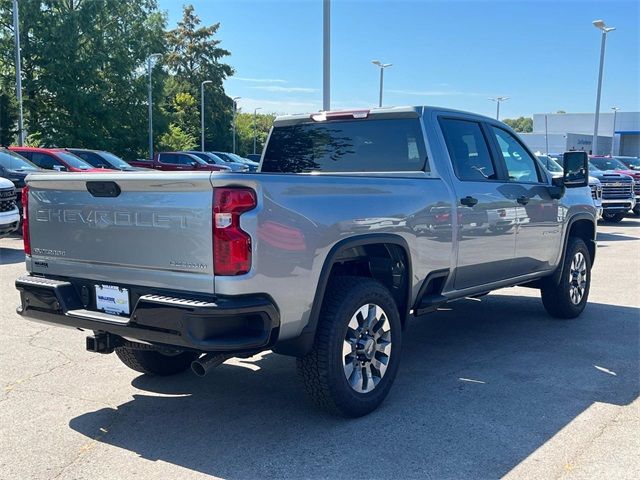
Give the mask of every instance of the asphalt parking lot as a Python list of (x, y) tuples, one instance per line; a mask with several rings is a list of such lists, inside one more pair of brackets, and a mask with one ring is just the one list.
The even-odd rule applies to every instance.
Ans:
[(0, 479), (201, 478), (210, 476), (228, 479), (279, 478), (528, 478), (638, 478), (640, 472), (640, 218), (628, 218), (619, 225), (600, 225), (598, 258), (595, 265), (589, 306), (581, 318), (565, 322), (546, 316), (536, 290), (509, 288), (475, 301), (461, 301), (436, 314), (414, 321), (405, 338), (403, 364), (391, 394), (380, 409), (367, 417), (349, 421), (326, 416), (311, 407), (296, 376), (294, 359), (266, 354), (246, 360), (230, 360), (202, 380), (189, 372), (170, 378), (149, 378), (127, 369), (114, 355), (91, 354), (84, 350), (84, 333), (24, 321), (13, 312), (19, 299), (12, 282), (24, 269), (20, 237), (0, 239), (0, 430)]

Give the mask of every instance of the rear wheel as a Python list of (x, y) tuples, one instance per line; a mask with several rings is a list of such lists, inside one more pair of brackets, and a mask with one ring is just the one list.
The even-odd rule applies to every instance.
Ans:
[(610, 213), (604, 212), (602, 215), (602, 219), (606, 222), (613, 223), (617, 223), (621, 222), (624, 218), (625, 214), (623, 213)]
[(388, 393), (396, 376), (401, 350), (401, 322), (395, 302), (390, 292), (380, 283), (369, 278), (353, 277), (339, 277), (331, 281), (326, 293), (317, 330), (315, 343), (311, 352), (297, 361), (298, 371), (313, 402), (322, 409), (348, 417), (358, 417), (370, 413), (380, 405)]
[(563, 270), (559, 282), (548, 280), (541, 289), (541, 294), (543, 305), (549, 314), (557, 318), (574, 318), (580, 315), (586, 306), (590, 288), (591, 272), (591, 258), (587, 247), (582, 239), (575, 237), (569, 239), (563, 265)]
[(119, 359), (128, 367), (139, 372), (152, 375), (165, 376), (176, 374), (182, 372), (190, 367), (191, 363), (201, 355), (197, 352), (184, 351), (168, 352), (163, 352), (151, 349), (139, 349), (128, 347), (117, 347), (115, 352)]

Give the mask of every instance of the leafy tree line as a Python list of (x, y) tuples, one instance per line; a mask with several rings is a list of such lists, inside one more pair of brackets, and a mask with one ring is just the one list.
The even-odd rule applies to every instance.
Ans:
[[(223, 81), (235, 72), (224, 60), (231, 53), (222, 47), (216, 36), (221, 24), (203, 25), (191, 5), (184, 6), (182, 18), (174, 29), (168, 31), (166, 14), (160, 11), (155, 0), (20, 0), (19, 5), (25, 130), (28, 144), (46, 146), (70, 146), (109, 150), (128, 159), (148, 156), (148, 81), (147, 58), (154, 52), (162, 55), (152, 66), (154, 142), (157, 150), (194, 148), (200, 144), (200, 83), (205, 80), (213, 81), (205, 86), (205, 149), (231, 150), (233, 103), (224, 90)], [(0, 0), (0, 143), (4, 145), (15, 143), (17, 136), (17, 105), (15, 93), (15, 66), (11, 0)], [(244, 114), (238, 114), (238, 142), (241, 155), (252, 151), (253, 130), (248, 140)], [(260, 115), (260, 125), (269, 123), (269, 115)]]
[(530, 117), (520, 117), (516, 119), (503, 119), (503, 122), (508, 125), (512, 128), (517, 132), (524, 133), (529, 133), (533, 131), (533, 119)]

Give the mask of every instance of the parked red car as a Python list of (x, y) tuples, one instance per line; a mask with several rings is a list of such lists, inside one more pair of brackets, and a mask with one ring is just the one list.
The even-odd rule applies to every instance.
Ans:
[(144, 160), (128, 161), (129, 164), (136, 167), (151, 168), (160, 170), (175, 171), (230, 171), (230, 167), (208, 163), (197, 156), (192, 154), (181, 152), (160, 152), (155, 155), (152, 161)]
[(9, 150), (16, 152), (27, 159), (40, 168), (51, 170), (75, 172), (99, 172), (112, 171), (101, 168), (99, 169), (93, 167), (77, 156), (61, 148), (50, 148), (28, 147), (10, 146)]

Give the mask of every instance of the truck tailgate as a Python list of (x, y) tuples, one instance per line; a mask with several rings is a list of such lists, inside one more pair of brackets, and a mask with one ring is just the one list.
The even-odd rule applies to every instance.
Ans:
[(29, 181), (29, 225), (32, 255), (26, 262), (30, 272), (104, 281), (110, 284), (129, 284), (194, 292), (213, 293), (212, 216), (212, 188), (209, 173), (192, 173), (127, 172), (123, 173), (85, 174), (49, 174), (33, 176)]

